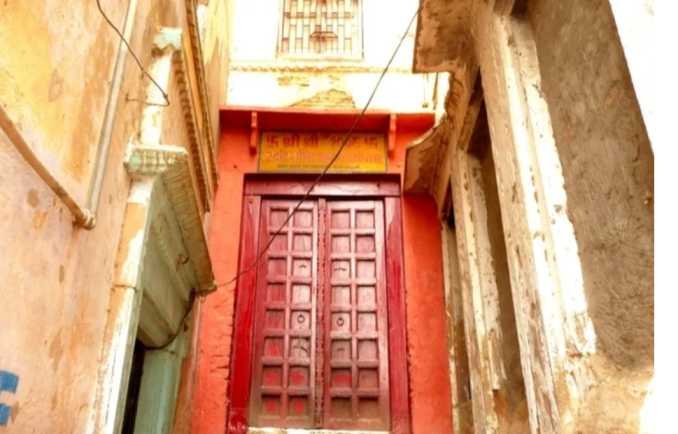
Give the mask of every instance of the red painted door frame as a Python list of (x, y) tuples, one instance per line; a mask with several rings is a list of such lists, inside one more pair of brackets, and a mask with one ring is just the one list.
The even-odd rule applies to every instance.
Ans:
[[(394, 434), (407, 434), (411, 433), (408, 368), (407, 359), (406, 314), (404, 291), (402, 231), (402, 222), (400, 196), (400, 175), (328, 175), (312, 191), (310, 198), (376, 198), (384, 201), (384, 233), (386, 252), (385, 258), (387, 295), (391, 424), (390, 432)], [(227, 433), (245, 434), (247, 430), (252, 370), (256, 272), (249, 272), (239, 276), (235, 293), (234, 343), (231, 355), (231, 380), (228, 391), (229, 409), (227, 419)], [(294, 175), (270, 175), (254, 174), (245, 176), (245, 184), (242, 211), (239, 269), (247, 269), (256, 259), (259, 234), (260, 211), (262, 197), (281, 198), (297, 198), (305, 194), (313, 181), (314, 176)]]

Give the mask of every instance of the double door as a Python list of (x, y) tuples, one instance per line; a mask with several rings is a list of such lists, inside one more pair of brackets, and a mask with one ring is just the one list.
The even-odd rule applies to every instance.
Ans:
[[(384, 227), (384, 204), (382, 200), (343, 200), (318, 198), (304, 202), (275, 238), (260, 261), (256, 278), (252, 370), (249, 407), (250, 426), (265, 427), (386, 430), (390, 428), (388, 335)], [(257, 243), (262, 251), (298, 203), (294, 200), (262, 199)]]

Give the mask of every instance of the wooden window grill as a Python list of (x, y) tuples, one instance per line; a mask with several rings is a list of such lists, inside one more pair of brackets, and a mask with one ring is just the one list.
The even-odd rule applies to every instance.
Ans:
[(361, 0), (283, 0), (283, 9), (282, 26), (280, 34), (279, 52), (283, 55), (287, 55), (295, 57), (322, 57), (357, 58), (362, 56), (362, 37)]

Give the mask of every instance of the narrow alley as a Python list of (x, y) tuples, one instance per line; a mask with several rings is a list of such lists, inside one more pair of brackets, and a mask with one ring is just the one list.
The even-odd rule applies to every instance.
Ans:
[(652, 418), (654, 381), (654, 160), (651, 81), (642, 39), (653, 21), (653, 2), (610, 0), (91, 0), (80, 2), (7, 0), (0, 7), (0, 186), (0, 283), (0, 434), (648, 434), (658, 432)]

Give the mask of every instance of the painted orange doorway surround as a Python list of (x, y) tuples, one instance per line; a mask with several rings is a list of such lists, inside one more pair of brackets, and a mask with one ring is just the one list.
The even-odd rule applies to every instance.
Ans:
[[(416, 434), (447, 433), (452, 431), (449, 376), (447, 363), (440, 224), (435, 205), (430, 197), (406, 194), (401, 197), (406, 308), (407, 316), (409, 390), (412, 431)], [(355, 112), (335, 112), (306, 110), (227, 107), (221, 112), (221, 135), (217, 169), (219, 182), (209, 227), (209, 245), (217, 281), (229, 280), (237, 271), (245, 174), (257, 172), (257, 155), (249, 150), (252, 133), (250, 122), (253, 109), (259, 113), (259, 127), (264, 129), (284, 125), (299, 130), (313, 130), (344, 129), (353, 119)], [(191, 432), (195, 434), (225, 434), (228, 405), (227, 392), (231, 372), (229, 362), (232, 345), (234, 305), (234, 290), (233, 285), (224, 287), (206, 299), (201, 306), (199, 338), (195, 366), (186, 366), (185, 371), (196, 371), (192, 405)], [(433, 126), (434, 119), (431, 113), (397, 114), (397, 131), (392, 152), (389, 156), (388, 172), (402, 175), (404, 168), (405, 147)], [(361, 126), (362, 131), (387, 133), (392, 118), (388, 112), (369, 112)]]

